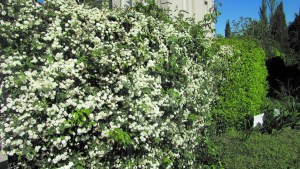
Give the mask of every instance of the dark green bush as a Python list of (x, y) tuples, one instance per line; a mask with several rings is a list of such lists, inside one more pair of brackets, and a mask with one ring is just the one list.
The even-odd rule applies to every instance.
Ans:
[(265, 64), (265, 60), (266, 58), (265, 53), (261, 46), (257, 41), (250, 39), (235, 38), (231, 39), (225, 38), (227, 39), (217, 39), (221, 49), (225, 47), (230, 49), (223, 50), (223, 62), (219, 70), (224, 78), (219, 87), (219, 99), (217, 100), (213, 116), (215, 120), (220, 121), (221, 129), (228, 127), (235, 127), (241, 129), (245, 128), (246, 117), (251, 117), (261, 113), (261, 107), (265, 104), (267, 92), (267, 83), (266, 79), (267, 75), (267, 70)]

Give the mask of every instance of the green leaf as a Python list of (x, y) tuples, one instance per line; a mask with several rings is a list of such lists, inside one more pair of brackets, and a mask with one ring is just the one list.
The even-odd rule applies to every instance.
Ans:
[(48, 56), (47, 59), (47, 60), (50, 64), (54, 62), (55, 60), (56, 59), (52, 56)]
[(110, 131), (109, 133), (109, 137), (118, 143), (125, 146), (125, 147), (133, 143), (133, 141), (128, 133), (124, 131), (121, 129), (116, 128), (116, 129)]

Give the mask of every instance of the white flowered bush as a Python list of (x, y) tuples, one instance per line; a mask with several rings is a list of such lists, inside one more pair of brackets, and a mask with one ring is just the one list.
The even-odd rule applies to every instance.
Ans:
[(3, 151), (9, 155), (10, 161), (14, 168), (153, 168), (190, 168), (196, 165), (198, 151), (203, 144), (205, 120), (210, 109), (210, 105), (214, 98), (212, 77), (200, 60), (201, 51), (191, 50), (195, 42), (188, 31), (179, 31), (171, 24), (156, 20), (130, 9), (104, 10), (78, 5), (73, 0), (46, 0), (43, 6), (28, 0), (11, 0), (1, 5), (0, 29), (1, 49), (0, 53), (1, 75), (1, 105), (0, 124)]

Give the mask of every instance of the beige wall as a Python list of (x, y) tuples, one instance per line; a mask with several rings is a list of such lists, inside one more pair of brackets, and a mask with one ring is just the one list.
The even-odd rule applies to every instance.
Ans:
[[(214, 4), (213, 5), (213, 0), (156, 0), (157, 4), (161, 7), (165, 9), (169, 9), (172, 16), (174, 16), (178, 15), (179, 11), (185, 11), (184, 14), (187, 17), (194, 17), (196, 21), (199, 21), (203, 19), (204, 15), (209, 13)], [(113, 7), (120, 7), (129, 6), (128, 0), (112, 0), (113, 4)], [(131, 0), (131, 4), (133, 4), (137, 2), (145, 2), (145, 0)]]
[(173, 15), (177, 15), (181, 10), (184, 11), (186, 17), (194, 17), (196, 21), (199, 21), (203, 19), (206, 14), (210, 13), (210, 9), (212, 9), (213, 5), (213, 0), (167, 0), (171, 3), (169, 7), (171, 10)]

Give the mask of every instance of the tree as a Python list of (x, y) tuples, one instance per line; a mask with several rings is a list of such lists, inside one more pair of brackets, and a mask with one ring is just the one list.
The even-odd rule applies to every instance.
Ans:
[(278, 4), (277, 0), (266, 0), (266, 5), (268, 6), (269, 14), (269, 19), (271, 19), (275, 12), (275, 10), (278, 5)]
[(268, 22), (267, 11), (267, 2), (266, 0), (262, 0), (262, 2), (261, 6), (259, 10), (259, 15), (261, 24), (265, 26), (267, 26)]
[(295, 52), (295, 53), (300, 54), (300, 10), (299, 13), (295, 15), (295, 19), (290, 23), (288, 27), (289, 43), (290, 48)]
[(232, 34), (235, 36), (240, 36), (245, 37), (249, 36), (250, 28), (253, 22), (253, 19), (248, 17), (240, 17), (239, 20), (234, 20), (232, 21), (233, 29)]
[(231, 29), (230, 25), (229, 20), (227, 20), (225, 30), (225, 37), (227, 38), (232, 36)]
[(261, 40), (265, 40), (264, 41), (270, 37), (269, 35), (270, 33), (269, 34), (269, 29), (267, 13), (267, 0), (262, 0), (262, 3), (260, 8), (259, 9), (259, 15), (260, 19), (258, 23), (256, 25), (257, 27), (255, 28), (259, 30), (256, 30), (257, 34), (256, 36), (255, 34), (255, 37)]
[(286, 22), (284, 10), (283, 6), (283, 2), (281, 1), (279, 5), (277, 7), (275, 11), (270, 20), (270, 24), (271, 34), (273, 37), (279, 44), (282, 50), (286, 50), (288, 47), (288, 30)]
[(265, 50), (269, 50), (267, 49), (273, 45), (270, 46), (270, 42), (272, 43), (275, 41), (271, 39), (273, 38), (272, 37), (270, 32), (270, 28), (268, 14), (269, 11), (269, 16), (272, 16), (273, 12), (273, 9), (277, 3), (276, 0), (262, 0), (262, 3), (260, 8), (259, 9), (259, 13), (260, 19), (258, 23), (255, 25), (257, 25), (256, 32), (255, 38), (261, 40)]

